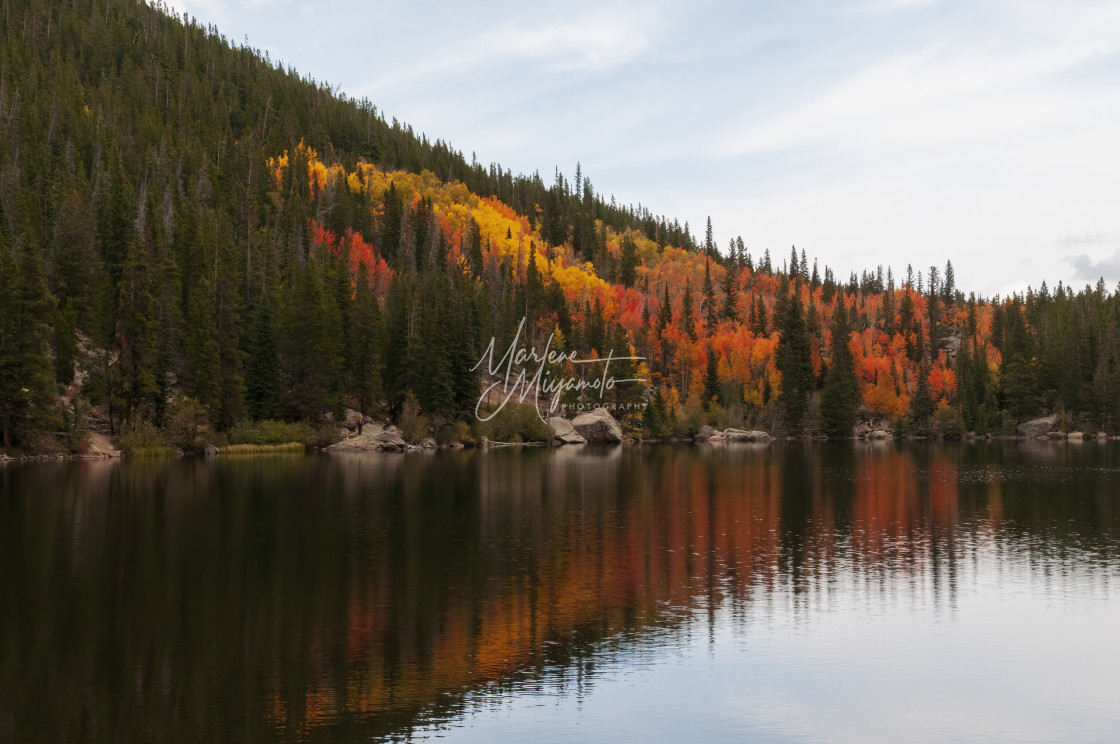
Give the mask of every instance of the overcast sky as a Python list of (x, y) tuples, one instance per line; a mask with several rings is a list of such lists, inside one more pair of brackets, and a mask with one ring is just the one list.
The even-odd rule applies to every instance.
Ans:
[(480, 3), (257, 0), (177, 0), (175, 6), (313, 77), (357, 98), (367, 97), (383, 111), (485, 162), (550, 178), (556, 165), (571, 179), (578, 160), (597, 191), (688, 223), (701, 238), (709, 214), (721, 247), (738, 234), (756, 255), (766, 248), (783, 258), (794, 244), (842, 275), (882, 263), (902, 272), (952, 260), (960, 288), (990, 294), (1065, 280), (1079, 287), (1103, 275), (1111, 290), (1120, 280), (1120, 3), (1019, 0), (785, 0), (781, 2), (508, 2)]

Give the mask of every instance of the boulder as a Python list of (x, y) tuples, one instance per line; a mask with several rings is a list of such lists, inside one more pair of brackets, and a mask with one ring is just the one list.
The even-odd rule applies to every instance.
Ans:
[(1095, 435), (1095, 439), (1099, 441), (1103, 441), (1108, 439), (1108, 433), (1101, 431)]
[(623, 439), (623, 434), (620, 423), (603, 407), (579, 414), (572, 422), (574, 428), (587, 442), (620, 443)]
[(698, 441), (704, 441), (710, 439), (720, 434), (717, 430), (710, 426), (706, 425), (701, 426), (694, 438)]
[(561, 417), (553, 417), (549, 419), (549, 425), (553, 432), (553, 437), (554, 441), (564, 444), (582, 444), (587, 442), (576, 430), (571, 422)]
[(207, 443), (203, 450), (203, 454), (207, 456), (217, 456), (219, 453), (219, 448), (211, 443)]
[(771, 443), (775, 438), (763, 431), (754, 430), (748, 431), (733, 428), (729, 428), (723, 431), (723, 437), (729, 442)]
[(113, 447), (110, 437), (105, 434), (95, 431), (91, 431), (88, 441), (87, 456), (114, 458), (112, 457), (120, 457), (121, 452)]
[(337, 452), (350, 451), (402, 451), (407, 448), (407, 444), (403, 439), (399, 430), (391, 426), (379, 428), (372, 425), (364, 427), (362, 435), (349, 438), (327, 447), (327, 451)]
[(1018, 431), (1019, 435), (1029, 438), (1033, 438), (1048, 434), (1057, 428), (1058, 422), (1056, 414), (1046, 417), (1038, 418), (1022, 423), (1018, 425)]
[(882, 429), (877, 429), (870, 432), (869, 438), (873, 440), (883, 440), (892, 439), (894, 435), (890, 432)]
[(345, 427), (351, 430), (356, 429), (359, 422), (363, 421), (363, 417), (362, 414), (355, 410), (347, 408), (345, 411)]
[(1076, 441), (1079, 442), (1084, 440), (1084, 433), (1079, 431), (1077, 431), (1068, 433), (1068, 440), (1072, 442)]
[(437, 449), (438, 445), (436, 441), (431, 437), (427, 437), (421, 442), (419, 446), (424, 449)]

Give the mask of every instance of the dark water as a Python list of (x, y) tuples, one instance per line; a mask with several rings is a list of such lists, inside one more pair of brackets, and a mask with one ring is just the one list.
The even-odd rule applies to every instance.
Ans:
[(1008, 443), (997, 445), (563, 449), (333, 457), (300, 457), (0, 466), (0, 742), (502, 741), (1017, 742), (1120, 742), (1120, 446)]

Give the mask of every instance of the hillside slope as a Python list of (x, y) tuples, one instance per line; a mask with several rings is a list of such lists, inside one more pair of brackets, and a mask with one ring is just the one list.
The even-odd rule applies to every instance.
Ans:
[[(614, 367), (617, 376), (649, 379), (652, 390), (633, 384), (613, 390), (607, 400), (634, 412), (629, 423), (657, 436), (694, 431), (700, 424), (846, 433), (860, 414), (920, 432), (1010, 431), (1017, 421), (1058, 410), (1066, 427), (1116, 430), (1120, 417), (1120, 296), (1101, 285), (1075, 293), (1065, 286), (992, 301), (965, 295), (954, 284), (951, 265), (896, 279), (880, 268), (842, 282), (794, 249), (780, 268), (768, 253), (752, 256), (741, 238), (719, 250), (710, 227), (699, 245), (677, 222), (602, 199), (578, 169), (573, 183), (558, 173), (551, 183), (468, 161), (450, 147), (383, 118), (371, 102), (346, 99), (191, 21), (143, 4), (76, 1), (63, 8), (8, 1), (0, 12), (0, 302), (0, 447), (23, 449), (81, 448), (89, 406), (114, 430), (123, 422), (223, 432), (256, 417), (316, 422), (347, 407), (398, 412), (411, 395), (433, 422), (471, 421), (479, 392), (477, 364), (491, 337), (507, 345), (524, 317), (530, 341), (593, 356), (641, 356), (644, 362)], [(845, 336), (849, 353), (835, 354), (834, 332)], [(569, 365), (555, 374), (587, 377), (588, 370)]]

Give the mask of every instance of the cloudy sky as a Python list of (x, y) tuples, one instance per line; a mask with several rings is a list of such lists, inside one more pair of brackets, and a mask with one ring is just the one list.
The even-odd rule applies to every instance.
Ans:
[(788, 254), (791, 244), (835, 268), (839, 275), (884, 263), (898, 272), (953, 260), (959, 287), (990, 294), (1065, 280), (1079, 287), (1102, 276), (1112, 289), (1120, 280), (1120, 2), (1016, 0), (785, 0), (781, 2), (583, 2), (403, 3), (273, 0), (178, 0), (175, 4), (239, 43), (243, 41), (352, 96), (370, 98), (381, 110), (485, 162), (550, 178), (556, 165), (571, 179), (577, 160), (600, 192), (688, 223), (699, 236), (709, 214), (721, 245), (739, 234), (754, 253)]

